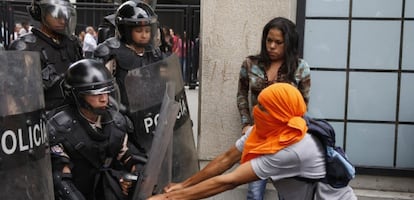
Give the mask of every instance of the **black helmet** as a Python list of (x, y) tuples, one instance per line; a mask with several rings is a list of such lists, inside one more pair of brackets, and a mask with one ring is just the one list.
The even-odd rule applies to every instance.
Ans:
[[(28, 7), (28, 11), (32, 18), (40, 22), (53, 31), (61, 34), (65, 34), (69, 36), (73, 34), (75, 30), (76, 24), (76, 10), (71, 3), (67, 0), (32, 0), (32, 4)], [(65, 19), (65, 25), (64, 29), (58, 30), (54, 30), (46, 20), (46, 15), (50, 15), (54, 18)]]
[(91, 59), (83, 59), (74, 63), (70, 66), (65, 74), (64, 83), (63, 85), (66, 92), (65, 93), (69, 95), (73, 94), (77, 96), (86, 94), (95, 95), (109, 93), (114, 91), (114, 80), (111, 74), (104, 64), (98, 61)]
[[(150, 44), (154, 44), (157, 37), (156, 36), (158, 33), (158, 18), (151, 6), (150, 6), (144, 2), (140, 1), (127, 1), (121, 5), (117, 10), (115, 15), (115, 23), (117, 31), (118, 36), (120, 40), (128, 44), (134, 44), (131, 36), (131, 32), (132, 28), (139, 26), (151, 26), (151, 35)], [(149, 45), (147, 44), (136, 44), (139, 45)]]
[(97, 114), (101, 114), (105, 113), (105, 109), (98, 108), (94, 108), (87, 102), (85, 100), (83, 96), (86, 95), (94, 95), (105, 94), (113, 92), (115, 89), (114, 81), (113, 77), (107, 68), (101, 62), (91, 59), (82, 59), (72, 64), (68, 69), (65, 74), (63, 85), (65, 96), (74, 103), (78, 108), (82, 107), (87, 109)]

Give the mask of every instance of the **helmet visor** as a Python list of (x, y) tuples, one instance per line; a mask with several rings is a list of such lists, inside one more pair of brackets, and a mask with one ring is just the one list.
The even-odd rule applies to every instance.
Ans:
[(107, 87), (96, 89), (84, 91), (79, 92), (80, 94), (93, 95), (107, 94), (112, 92), (114, 90), (113, 86), (111, 87), (109, 86)]
[(68, 35), (73, 35), (76, 25), (76, 11), (74, 7), (68, 1), (60, 0), (43, 0), (39, 2), (41, 10), (42, 16), (42, 22), (52, 30), (58, 33)]
[(110, 80), (110, 81), (103, 83), (93, 84), (89, 84), (81, 86), (75, 86), (75, 90), (80, 94), (93, 95), (97, 95), (110, 93), (114, 91), (115, 89), (113, 80)]
[(126, 24), (132, 26), (145, 26), (155, 24), (159, 23), (158, 22), (157, 16), (153, 16), (151, 17), (143, 18), (139, 18), (135, 19), (125, 18), (121, 20), (118, 21), (118, 24)]
[[(117, 35), (122, 41), (127, 43), (136, 45), (140, 47), (145, 47), (149, 46), (152, 47), (156, 47), (156, 42), (158, 38), (158, 17), (155, 13), (153, 9), (147, 4), (143, 2), (127, 1), (120, 6), (117, 10), (115, 19)], [(132, 30), (137, 27), (142, 27), (144, 26), (149, 26), (151, 30), (150, 40), (146, 42), (139, 41), (132, 36)]]

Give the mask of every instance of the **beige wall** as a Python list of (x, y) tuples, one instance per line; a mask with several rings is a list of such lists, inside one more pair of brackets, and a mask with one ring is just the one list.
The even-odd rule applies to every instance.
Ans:
[(262, 30), (264, 25), (271, 19), (278, 16), (282, 16), (295, 21), (296, 9), (296, 1), (286, 0), (201, 0), (201, 75), (198, 126), (198, 143), (199, 157), (200, 161), (210, 160), (231, 146), (239, 137), (241, 132), (240, 119), (236, 103), (236, 98), (238, 79), (240, 67), (243, 60), (247, 55), (259, 53)]

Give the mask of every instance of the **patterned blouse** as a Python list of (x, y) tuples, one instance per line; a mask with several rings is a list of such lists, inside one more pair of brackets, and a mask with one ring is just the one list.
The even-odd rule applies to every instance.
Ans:
[[(274, 83), (279, 82), (288, 82), (287, 78), (287, 74), (282, 74), (280, 69), (275, 81), (268, 81), (264, 65), (262, 63), (258, 65), (258, 60), (247, 58), (243, 63), (241, 67), (239, 78), (237, 97), (237, 103), (238, 107), (241, 117), (241, 121), (242, 127), (253, 124), (253, 118), (252, 120), (251, 110), (257, 103), (257, 98), (260, 92), (266, 87)], [(303, 96), (306, 103), (308, 103), (309, 99), (310, 83), (311, 85), (310, 76), (310, 68), (306, 61), (299, 59), (298, 67), (295, 74), (295, 83), (293, 83), (300, 91)]]

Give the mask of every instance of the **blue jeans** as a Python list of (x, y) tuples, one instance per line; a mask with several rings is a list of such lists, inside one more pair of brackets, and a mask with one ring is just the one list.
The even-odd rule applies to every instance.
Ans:
[(184, 84), (188, 83), (188, 76), (187, 61), (185, 57), (184, 58), (180, 58), (181, 67), (182, 71), (182, 75), (184, 83)]
[(263, 200), (264, 198), (265, 188), (266, 190), (267, 179), (263, 180), (260, 180), (252, 182), (251, 181), (248, 185), (247, 197), (247, 200)]

